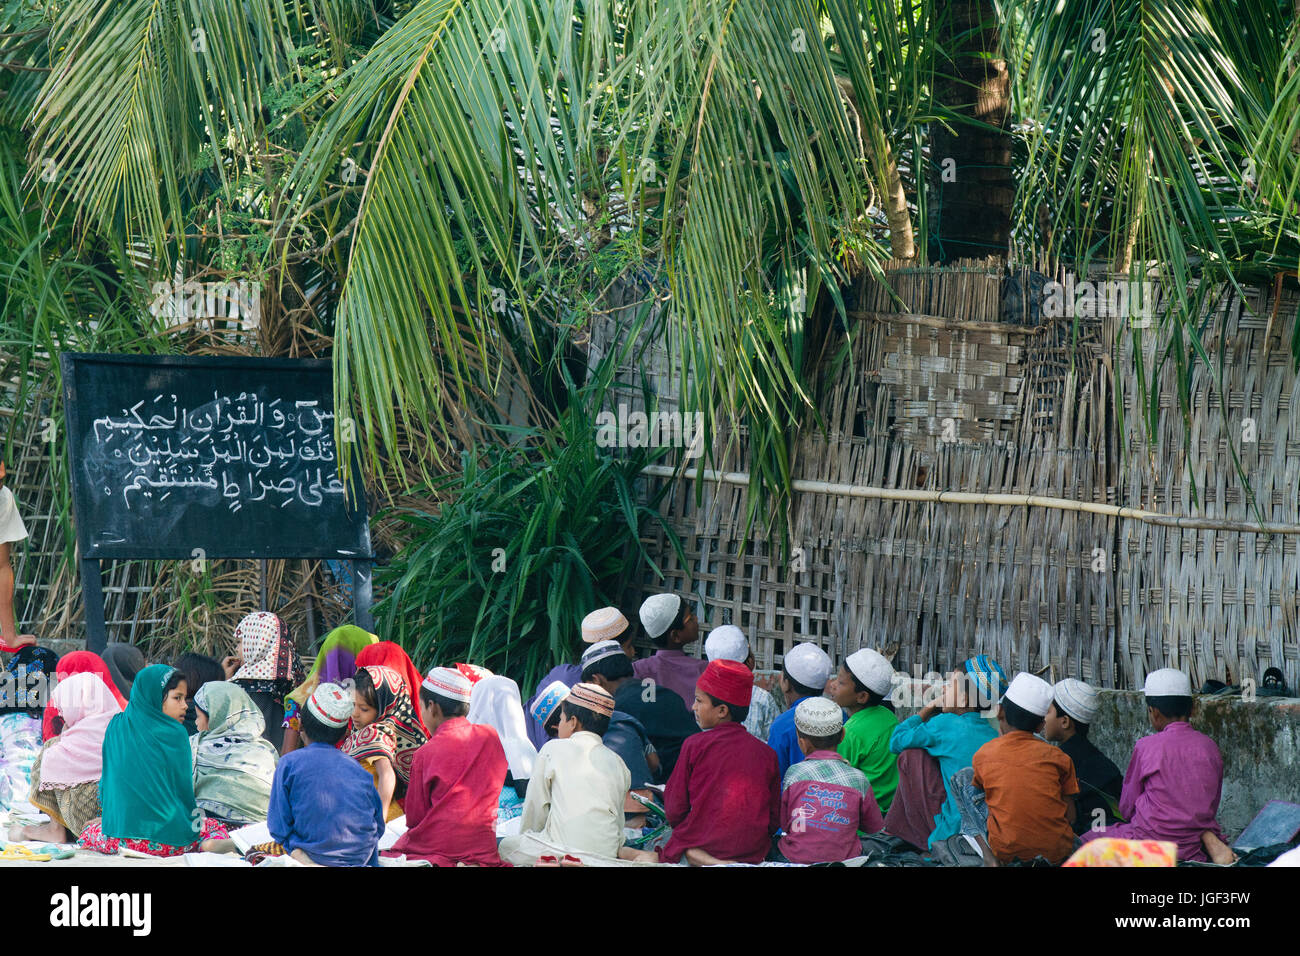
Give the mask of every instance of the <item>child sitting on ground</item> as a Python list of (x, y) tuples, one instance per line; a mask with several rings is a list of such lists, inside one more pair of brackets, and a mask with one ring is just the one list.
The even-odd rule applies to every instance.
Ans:
[(357, 762), (335, 748), (345, 735), (354, 707), (353, 696), (337, 685), (323, 682), (313, 691), (300, 715), (300, 734), (305, 746), (281, 757), (274, 775), (267, 822), (274, 843), (252, 847), (250, 854), (291, 855), (300, 862), (334, 866), (378, 866), (378, 844), (385, 827), (383, 807), (371, 775)]
[(838, 752), (866, 775), (882, 813), (887, 813), (898, 785), (897, 757), (890, 749), (891, 736), (898, 722), (888, 697), (892, 690), (893, 668), (885, 657), (875, 650), (863, 648), (850, 655), (840, 669), (830, 688), (830, 697), (850, 714), (844, 728), (844, 737)]
[(841, 707), (825, 698), (809, 698), (798, 705), (795, 716), (799, 745), (806, 759), (789, 768), (785, 776), (781, 801), (781, 823), (784, 834), (777, 840), (775, 859), (804, 864), (841, 861), (861, 855), (862, 847), (858, 834), (879, 832), (883, 826), (883, 819), (865, 775), (847, 763), (835, 750), (844, 737)]
[(770, 837), (780, 823), (780, 783), (775, 752), (743, 728), (753, 684), (753, 673), (741, 663), (722, 660), (710, 662), (695, 688), (694, 713), (703, 732), (687, 738), (665, 791), (665, 807), (672, 834), (661, 855), (666, 862), (678, 862), (684, 855), (692, 866), (729, 862), (757, 863), (763, 861), (770, 850)]
[(601, 743), (614, 709), (614, 698), (595, 684), (577, 683), (560, 705), (556, 739), (545, 744), (540, 752), (526, 793), (520, 835), (504, 837), (500, 845), (500, 859), (516, 865), (534, 864), (538, 856), (527, 848), (533, 838), (568, 853), (587, 853), (608, 858), (618, 857), (624, 843), (624, 802), (631, 785), (630, 773), (620, 757)]
[(483, 866), (502, 865), (497, 851), (496, 828), (499, 797), (507, 777), (508, 760), (498, 735), (491, 725), (470, 723), (467, 718), (473, 685), (457, 670), (437, 666), (424, 678), (419, 693), (422, 723), (430, 732), (429, 740), (416, 751), (411, 767), (406, 809), (407, 830), (392, 847), (392, 853), (427, 861), (438, 866), (454, 866), (460, 863)]
[(1219, 749), (1211, 738), (1193, 729), (1189, 722), (1194, 707), (1190, 679), (1178, 669), (1164, 668), (1149, 673), (1144, 686), (1149, 722), (1156, 732), (1136, 742), (1123, 782), (1119, 810), (1127, 822), (1088, 832), (1083, 841), (1104, 837), (1176, 842), (1179, 860), (1230, 863), (1236, 858), (1223, 839), (1216, 817), (1222, 790), (1223, 764)]
[[(919, 713), (901, 722), (893, 731), (889, 745), (894, 754), (900, 755), (911, 749), (921, 750), (936, 759), (943, 788), (943, 800), (938, 811), (930, 821), (932, 828), (923, 845), (928, 848), (961, 832), (961, 817), (950, 779), (959, 771), (971, 766), (974, 754), (985, 744), (997, 737), (998, 731), (983, 714), (981, 705), (992, 706), (1005, 688), (1005, 678), (997, 664), (984, 657), (971, 660), (950, 674), (939, 701), (924, 706)], [(910, 789), (906, 796), (902, 784), (895, 799), (896, 806), (900, 798), (925, 801), (926, 795), (915, 792), (914, 776), (909, 776), (906, 781)]]
[(794, 722), (795, 711), (799, 703), (811, 697), (821, 697), (831, 676), (832, 662), (824, 650), (811, 642), (794, 646), (783, 658), (780, 685), (787, 709), (773, 719), (766, 740), (778, 757), (778, 773), (783, 778), (790, 765), (801, 762), (803, 755), (797, 744), (797, 732)]
[(1111, 801), (1118, 801), (1121, 793), (1122, 776), (1116, 765), (1088, 740), (1089, 728), (1097, 714), (1097, 690), (1078, 679), (1067, 678), (1057, 683), (1053, 688), (1054, 698), (1045, 720), (1043, 735), (1050, 742), (1056, 743), (1072, 760), (1080, 788), (1074, 831), (1080, 835), (1116, 822)]
[(1002, 735), (982, 746), (973, 757), (973, 785), (984, 791), (987, 804), (987, 845), (999, 863), (1030, 862), (1040, 855), (1056, 866), (1072, 853), (1076, 843), (1072, 827), (1075, 816), (1074, 796), (1079, 790), (1072, 761), (1062, 751), (1033, 736), (1040, 731), (1052, 700), (1052, 686), (1037, 676), (1022, 672), (1013, 679), (1004, 696), (997, 716)]
[[(734, 625), (725, 625), (712, 630), (705, 642), (705, 654), (708, 660), (732, 660), (743, 664), (753, 672), (755, 665), (755, 659), (744, 631)], [(745, 728), (758, 739), (766, 742), (773, 722), (780, 712), (771, 693), (763, 687), (755, 686), (753, 690), (748, 714), (744, 723)]]

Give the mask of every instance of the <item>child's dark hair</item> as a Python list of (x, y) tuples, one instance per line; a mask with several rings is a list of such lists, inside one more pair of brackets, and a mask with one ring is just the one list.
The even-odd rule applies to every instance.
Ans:
[[(174, 668), (169, 675), (167, 680), (164, 685), (163, 692), (164, 697), (173, 691), (181, 684), (186, 682), (186, 676), (183, 671)], [(187, 693), (189, 692), (187, 685)]]
[(634, 673), (632, 662), (626, 655), (621, 653), (599, 659), (586, 666), (582, 672), (582, 680), (589, 682), (592, 676), (599, 675), (611, 681), (633, 677)]
[(1003, 716), (1007, 723), (1014, 729), (1031, 733), (1035, 733), (1044, 721), (1044, 717), (1033, 714), (1008, 699), (1004, 698), (1002, 702)]
[(815, 737), (805, 734), (801, 731), (797, 731), (798, 737), (807, 741), (813, 751), (836, 750), (844, 737), (844, 732), (842, 728), (834, 735), (822, 737)]
[(188, 652), (177, 659), (173, 666), (184, 674), (187, 686), (187, 695), (192, 698), (204, 683), (226, 681), (225, 673), (220, 664), (212, 657), (194, 652)]
[(418, 693), (420, 701), (427, 706), (436, 705), (440, 710), (444, 718), (448, 718), (465, 716), (468, 712), (468, 704), (462, 701), (454, 700), (429, 690), (425, 686), (420, 686)]
[(1052, 706), (1055, 710), (1058, 717), (1069, 717), (1076, 735), (1084, 739), (1088, 738), (1089, 724), (1080, 721), (1069, 714), (1063, 709), (1058, 701), (1053, 700)]
[(651, 638), (652, 643), (659, 648), (667, 648), (670, 634), (674, 631), (682, 628), (689, 609), (688, 602), (678, 594), (679, 609), (673, 621), (665, 631), (657, 637)]
[(1190, 718), (1193, 706), (1193, 698), (1189, 696), (1151, 696), (1146, 698), (1146, 705), (1155, 709), (1168, 719)]
[(591, 732), (602, 737), (608, 729), (610, 722), (610, 717), (593, 711), (575, 703), (566, 700), (561, 703), (561, 713), (563, 717), (568, 718), (572, 717), (577, 719), (581, 725), (583, 730)]
[(344, 737), (347, 731), (347, 723), (340, 727), (334, 727), (327, 725), (321, 721), (305, 706), (300, 712), (300, 733), (311, 743), (318, 743), (334, 746)]
[(373, 708), (377, 708), (377, 702), (374, 683), (369, 672), (364, 666), (356, 671), (353, 686), (367, 705)]
[(736, 723), (743, 723), (746, 718), (750, 709), (748, 705), (743, 706), (730, 703), (707, 693), (705, 694), (715, 707), (724, 705), (728, 707), (731, 720)]
[(785, 679), (790, 685), (794, 697), (813, 697), (822, 695), (822, 689), (812, 689), (802, 684), (793, 678), (783, 663), (782, 668), (782, 672)]

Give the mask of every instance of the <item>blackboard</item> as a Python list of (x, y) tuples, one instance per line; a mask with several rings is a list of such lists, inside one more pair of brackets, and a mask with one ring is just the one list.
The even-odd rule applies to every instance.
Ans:
[(335, 438), (331, 363), (320, 360), (64, 353), (60, 355), (75, 524), (83, 559), (302, 558), (368, 559), (372, 556), (364, 500), (354, 455), (345, 463), (356, 479), (344, 490)]

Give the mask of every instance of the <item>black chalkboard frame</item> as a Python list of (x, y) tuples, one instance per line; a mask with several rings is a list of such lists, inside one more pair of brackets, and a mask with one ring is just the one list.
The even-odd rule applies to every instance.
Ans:
[[(63, 352), (59, 354), (67, 438), (66, 445), (70, 457), (79, 446), (71, 412), (77, 405), (78, 366), (91, 364), (143, 369), (230, 369), (233, 373), (257, 373), (261, 375), (312, 372), (332, 374), (329, 360), (222, 356), (135, 355), (131, 354)], [(350, 462), (349, 511), (354, 537), (349, 547), (296, 549), (290, 542), (263, 549), (234, 549), (228, 554), (221, 546), (205, 550), (206, 558), (260, 559), (263, 574), (262, 605), (266, 606), (265, 571), (267, 559), (340, 559), (350, 561), (353, 574), (354, 617), (357, 625), (373, 631), (372, 600), (372, 552), (365, 504), (364, 487), (357, 457), (354, 453)], [(102, 650), (107, 641), (103, 607), (101, 559), (165, 559), (192, 560), (192, 552), (182, 547), (170, 548), (157, 546), (106, 548), (93, 540), (94, 530), (84, 518), (91, 513), (86, 489), (74, 462), (69, 461), (74, 523), (77, 531), (86, 617), (87, 645), (92, 652)]]

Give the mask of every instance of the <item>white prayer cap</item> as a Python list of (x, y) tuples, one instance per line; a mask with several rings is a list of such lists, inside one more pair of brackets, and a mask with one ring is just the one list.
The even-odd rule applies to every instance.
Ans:
[(1053, 689), (1054, 699), (1060, 710), (1078, 722), (1091, 725), (1097, 713), (1098, 695), (1096, 689), (1084, 682), (1073, 678), (1067, 678), (1058, 682)]
[(1009, 700), (1024, 710), (1036, 716), (1045, 717), (1053, 700), (1053, 686), (1041, 678), (1022, 671), (1012, 680), (1004, 696), (1004, 700)]
[(860, 683), (876, 694), (885, 695), (891, 691), (894, 671), (888, 660), (876, 650), (863, 648), (846, 657), (845, 665)]
[(640, 620), (650, 638), (657, 639), (666, 633), (682, 608), (682, 600), (678, 595), (671, 593), (654, 594), (644, 601), (639, 610)]
[(797, 730), (809, 737), (831, 737), (844, 728), (841, 707), (826, 697), (810, 697), (800, 702), (795, 709), (794, 721)]
[(1189, 677), (1180, 670), (1173, 668), (1162, 668), (1152, 672), (1147, 676), (1144, 687), (1144, 695), (1150, 697), (1162, 697), (1166, 696), (1187, 697), (1193, 696)]
[(616, 607), (606, 607), (591, 612), (584, 617), (581, 626), (582, 639), (586, 643), (591, 644), (620, 637), (627, 630), (629, 623), (625, 617)]
[(353, 712), (354, 704), (353, 695), (345, 691), (338, 685), (331, 683), (324, 683), (319, 685), (308, 699), (306, 708), (310, 713), (327, 726), (337, 728), (346, 726)]
[(824, 688), (831, 675), (832, 667), (831, 659), (822, 648), (812, 643), (803, 643), (796, 646), (783, 656), (783, 665), (790, 678), (801, 685), (819, 692)]
[(704, 645), (705, 654), (708, 660), (730, 660), (744, 664), (749, 655), (749, 644), (744, 632), (736, 625), (723, 625), (711, 631)]
[(471, 702), (473, 686), (466, 676), (454, 668), (434, 667), (427, 673), (422, 682), (422, 686), (430, 692), (457, 702), (467, 703)]

